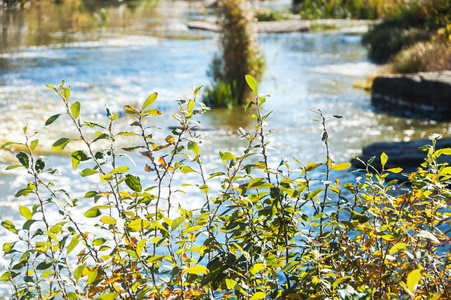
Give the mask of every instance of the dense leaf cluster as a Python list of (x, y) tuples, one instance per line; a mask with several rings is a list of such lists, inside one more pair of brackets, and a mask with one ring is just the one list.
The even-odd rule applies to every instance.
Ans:
[[(395, 181), (384, 182), (390, 172), (401, 172), (400, 168), (384, 170), (388, 157), (381, 154), (382, 170), (373, 169), (370, 161), (364, 163), (366, 170), (353, 182), (342, 183), (339, 175), (350, 167), (350, 163), (336, 163), (330, 154), (326, 124), (328, 118), (320, 111), (315, 111), (323, 128), (321, 137), (325, 146), (325, 158), (322, 162), (302, 164), (298, 159), (282, 159), (278, 165), (269, 165), (268, 116), (261, 111), (267, 97), (258, 96), (256, 80), (247, 75), (247, 81), (256, 99), (248, 104), (254, 111), (255, 127), (249, 132), (239, 129), (240, 138), (248, 141), (243, 153), (218, 152), (224, 167), (209, 174), (205, 167), (199, 145), (201, 140), (198, 132), (191, 129), (196, 125), (195, 116), (209, 109), (196, 100), (198, 87), (191, 100), (179, 100), (180, 113), (172, 115), (181, 125), (159, 142), (152, 134), (158, 129), (146, 127), (147, 119), (162, 115), (158, 109), (151, 108), (158, 94), (151, 94), (141, 107), (126, 106), (126, 115), (132, 119), (130, 131), (116, 133), (114, 125), (119, 116), (107, 109), (109, 123), (104, 125), (82, 120), (80, 102), (71, 103), (69, 87), (53, 88), (63, 100), (67, 117), (71, 119), (83, 148), (71, 153), (72, 168), (87, 180), (98, 175), (102, 181), (96, 190), (86, 191), (84, 202), (92, 201), (82, 218), (73, 216), (79, 202), (64, 190), (43, 179), (43, 172), (57, 173), (47, 166), (44, 159), (32, 155), (39, 142), (27, 138), (26, 150), (17, 154), (18, 164), (7, 168), (23, 167), (29, 174), (30, 182), (15, 196), (33, 199), (34, 206), (20, 206), (21, 222), (3, 221), (3, 226), (17, 237), (3, 244), (3, 252), (11, 263), (0, 279), (11, 284), (13, 299), (261, 299), (451, 299), (450, 210), (451, 166), (436, 163), (440, 155), (451, 155), (451, 149), (435, 150), (435, 141), (423, 147), (426, 159), (416, 172), (408, 175), (410, 187), (398, 185)], [(181, 202), (174, 215), (174, 195), (184, 187), (174, 186), (174, 177), (195, 174), (199, 183), (190, 183), (206, 201), (200, 210), (185, 210)], [(152, 180), (141, 178), (118, 157), (132, 151), (138, 151), (144, 160), (139, 164)], [(73, 139), (61, 138), (52, 145), (55, 152), (64, 149)], [(134, 145), (117, 150), (117, 138), (128, 137)], [(88, 139), (88, 131), (98, 130), (96, 138)], [(54, 115), (45, 124), (56, 122), (59, 116)], [(48, 216), (54, 210), (59, 211), (59, 218)], [(220, 191), (213, 189), (214, 182), (220, 182)]]

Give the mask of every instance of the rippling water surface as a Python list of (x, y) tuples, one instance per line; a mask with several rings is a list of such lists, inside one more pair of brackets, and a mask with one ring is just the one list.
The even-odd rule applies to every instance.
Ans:
[[(29, 132), (36, 132), (40, 141), (39, 154), (48, 154), (50, 165), (59, 167), (65, 176), (51, 179), (79, 198), (88, 188), (94, 188), (98, 182), (82, 183), (72, 170), (68, 159), (48, 152), (50, 145), (59, 137), (68, 135), (70, 123), (67, 119), (58, 120), (54, 126), (44, 127), (45, 120), (52, 115), (64, 111), (61, 101), (45, 84), (57, 85), (64, 79), (71, 87), (73, 101), (81, 101), (84, 118), (98, 122), (105, 122), (105, 105), (118, 112), (123, 112), (123, 105), (142, 103), (151, 92), (158, 91), (159, 95), (156, 105), (164, 114), (151, 124), (161, 127), (163, 136), (169, 132), (167, 128), (177, 124), (170, 116), (177, 111), (175, 99), (190, 99), (192, 87), (208, 84), (207, 70), (216, 47), (215, 35), (204, 32), (190, 31), (186, 26), (188, 20), (202, 18), (206, 10), (197, 2), (163, 1), (157, 2), (143, 1), (136, 5), (126, 4), (110, 5), (103, 11), (100, 6), (89, 3), (80, 8), (55, 6), (27, 11), (1, 12), (2, 22), (0, 56), (0, 144), (12, 140), (22, 140), (22, 128), (27, 124)], [(432, 132), (450, 136), (451, 123), (397, 117), (375, 112), (371, 106), (369, 93), (353, 88), (353, 83), (380, 69), (366, 60), (366, 51), (361, 45), (361, 34), (339, 31), (267, 35), (259, 35), (259, 42), (267, 60), (268, 68), (259, 90), (270, 95), (265, 110), (274, 112), (269, 119), (269, 128), (275, 132), (270, 138), (273, 153), (271, 164), (278, 164), (280, 157), (296, 157), (304, 163), (324, 161), (324, 147), (320, 140), (321, 126), (312, 120), (315, 116), (309, 109), (320, 109), (326, 114), (341, 114), (345, 119), (331, 119), (328, 123), (332, 151), (337, 161), (347, 161), (364, 146), (377, 141), (398, 141), (428, 137)], [(220, 166), (217, 155), (219, 149), (240, 153), (243, 142), (236, 140), (238, 127), (252, 128), (251, 116), (240, 108), (214, 110), (201, 117), (202, 126), (213, 129), (205, 132), (205, 140), (200, 149), (205, 153), (206, 168), (213, 172)], [(19, 170), (4, 171), (15, 160), (14, 153), (0, 149), (0, 220), (17, 218), (16, 208), (31, 201), (13, 197), (15, 192), (30, 180)], [(203, 204), (195, 198), (179, 198), (188, 207), (198, 207)], [(125, 129), (129, 121), (124, 117), (118, 121), (119, 129)], [(139, 165), (136, 172), (144, 173)], [(346, 175), (348, 180), (353, 180), (352, 175)], [(107, 17), (108, 21), (102, 21), (102, 15)], [(3, 229), (0, 236), (6, 237)], [(185, 176), (184, 181), (192, 179)]]

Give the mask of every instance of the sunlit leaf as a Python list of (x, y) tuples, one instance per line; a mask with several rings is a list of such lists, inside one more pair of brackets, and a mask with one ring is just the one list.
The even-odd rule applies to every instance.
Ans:
[(255, 293), (254, 293), (252, 297), (251, 296), (250, 300), (260, 300), (265, 298), (267, 294), (264, 292), (257, 292)]
[(62, 150), (66, 147), (69, 142), (73, 141), (73, 139), (65, 138), (60, 138), (52, 145), (52, 149), (56, 151), (58, 151)]
[(196, 265), (194, 266), (189, 268), (185, 271), (186, 273), (198, 275), (208, 273), (208, 269), (204, 266), (200, 265)]
[(381, 162), (382, 166), (385, 166), (386, 162), (387, 164), (388, 158), (388, 157), (385, 152), (381, 154)]
[(97, 170), (89, 169), (91, 168), (87, 168), (85, 169), (79, 173), (82, 177), (84, 177), (99, 173)]
[(114, 169), (110, 172), (108, 173), (111, 174), (124, 173), (128, 171), (130, 169), (126, 166), (121, 166), (123, 167), (119, 167), (115, 169)]
[(421, 271), (420, 269), (416, 269), (409, 273), (409, 274), (407, 277), (407, 286), (409, 290), (413, 293), (414, 293), (420, 280), (421, 280)]
[(117, 221), (115, 218), (108, 216), (102, 216), (104, 217), (100, 218), (100, 221), (105, 224), (110, 224), (115, 225)]
[(332, 170), (340, 171), (349, 169), (351, 167), (351, 163), (347, 162), (343, 162), (344, 163), (335, 164), (331, 164), (330, 167)]
[(160, 110), (156, 109), (151, 109), (147, 110), (143, 113), (154, 116), (158, 116), (162, 115), (162, 112)]
[(254, 96), (258, 96), (258, 85), (254, 77), (250, 75), (245, 75), (245, 78), (247, 83), (251, 89), (254, 93)]
[(32, 215), (30, 209), (24, 206), (20, 206), (19, 209), (20, 213), (25, 219), (30, 220), (32, 219)]
[(35, 150), (38, 144), (39, 140), (37, 139), (35, 140), (33, 140), (30, 144), (30, 148), (32, 151)]
[(142, 110), (144, 110), (156, 101), (158, 95), (159, 94), (155, 92), (150, 95), (149, 95), (147, 99), (144, 103), (142, 107)]
[(1, 223), (2, 226), (8, 230), (14, 233), (17, 233), (18, 232), (16, 228), (15, 227), (15, 226), (11, 221), (7, 220)]
[(84, 216), (88, 218), (94, 218), (99, 216), (100, 214), (101, 216), (101, 211), (96, 207), (94, 207), (85, 212)]
[(79, 117), (80, 111), (80, 106), (81, 108), (80, 102), (76, 101), (78, 102), (73, 103), (71, 106), (71, 112), (74, 119), (77, 119)]

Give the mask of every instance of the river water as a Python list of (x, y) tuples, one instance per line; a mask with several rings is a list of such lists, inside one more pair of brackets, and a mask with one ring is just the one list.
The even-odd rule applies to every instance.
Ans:
[[(207, 11), (200, 2), (155, 0), (102, 5), (87, 2), (71, 5), (42, 5), (29, 10), (0, 12), (0, 142), (23, 140), (22, 128), (27, 124), (29, 132), (37, 132), (40, 143), (37, 154), (47, 154), (50, 165), (59, 167), (66, 176), (53, 180), (77, 196), (88, 188), (71, 170), (70, 160), (47, 150), (57, 138), (68, 135), (69, 121), (58, 120), (55, 126), (44, 127), (44, 122), (50, 116), (64, 111), (62, 104), (55, 93), (47, 88), (46, 84), (58, 85), (64, 79), (71, 87), (72, 98), (81, 102), (84, 119), (101, 122), (105, 120), (105, 105), (118, 112), (123, 112), (123, 105), (142, 103), (150, 93), (156, 91), (160, 94), (155, 105), (164, 113), (153, 125), (161, 127), (163, 136), (169, 132), (167, 128), (177, 124), (170, 116), (177, 111), (175, 99), (190, 99), (193, 86), (208, 85), (207, 69), (218, 44), (213, 33), (189, 30), (186, 25), (189, 20), (205, 18)], [(428, 137), (432, 132), (451, 137), (451, 123), (393, 116), (375, 111), (370, 102), (370, 95), (364, 91), (353, 87), (354, 83), (380, 70), (366, 59), (366, 49), (361, 46), (361, 28), (346, 27), (340, 30), (258, 36), (260, 46), (266, 58), (267, 70), (258, 90), (271, 95), (266, 104), (265, 111), (274, 111), (268, 121), (269, 128), (275, 132), (270, 138), (273, 158), (269, 163), (277, 165), (281, 157), (290, 158), (294, 156), (304, 163), (324, 161), (324, 147), (320, 139), (321, 125), (312, 120), (317, 116), (308, 109), (320, 109), (327, 115), (341, 114), (345, 119), (331, 119), (328, 124), (332, 153), (337, 161), (348, 161), (366, 145), (379, 141), (400, 141)], [(252, 128), (251, 115), (238, 108), (213, 110), (201, 117), (202, 126), (213, 130), (205, 131), (205, 139), (201, 147), (207, 167), (213, 173), (220, 165), (217, 151), (231, 151), (239, 155), (244, 142), (236, 140), (238, 127)], [(6, 167), (15, 161), (14, 153), (0, 149), (0, 220), (16, 219), (18, 205), (29, 204), (32, 200), (14, 197), (15, 192), (24, 186), (29, 179), (19, 169), (5, 171)], [(181, 200), (189, 208), (199, 207), (203, 204), (194, 198)], [(129, 123), (125, 116), (118, 121), (120, 127)], [(352, 175), (347, 174), (344, 180), (353, 180)], [(6, 236), (6, 231), (1, 229), (0, 238)]]

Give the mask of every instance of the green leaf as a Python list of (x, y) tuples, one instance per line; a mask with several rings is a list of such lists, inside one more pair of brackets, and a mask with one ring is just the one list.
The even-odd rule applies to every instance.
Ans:
[(47, 84), (46, 87), (49, 87), (47, 88), (52, 89), (56, 92), (58, 92), (56, 88), (54, 86)]
[(65, 138), (61, 138), (55, 142), (52, 146), (52, 150), (58, 151), (62, 150), (66, 147), (68, 143), (72, 141), (74, 139)]
[(220, 151), (219, 154), (221, 158), (223, 161), (224, 163), (227, 160), (236, 160), (236, 158), (232, 153), (228, 152), (224, 152), (224, 153)]
[(144, 103), (142, 107), (142, 110), (146, 109), (148, 107), (153, 103), (156, 101), (158, 95), (159, 94), (155, 92), (150, 95), (149, 95), (147, 99)]
[(141, 257), (142, 250), (144, 249), (146, 243), (146, 239), (142, 239), (138, 244), (136, 248), (136, 252), (139, 258), (140, 257)]
[(15, 197), (25, 196), (29, 194), (34, 190), (36, 189), (36, 186), (30, 183), (28, 183), (26, 188), (19, 190), (15, 195)]
[(80, 106), (81, 108), (80, 102), (76, 101), (78, 102), (73, 103), (71, 106), (71, 112), (74, 119), (77, 119), (79, 117), (80, 111)]
[(196, 157), (199, 156), (199, 151), (197, 143), (192, 141), (189, 141), (188, 145), (188, 149), (192, 151), (196, 156)]
[(7, 142), (3, 144), (2, 147), (3, 148), (10, 145), (23, 145), (23, 143), (13, 142)]
[(16, 156), (20, 163), (26, 168), (30, 167), (29, 166), (29, 162), (30, 160), (28, 154), (24, 153), (26, 152), (20, 151)]
[(96, 138), (90, 143), (98, 142), (96, 141), (103, 140), (108, 140), (112, 142), (114, 142), (114, 138), (110, 135), (106, 133), (102, 133), (98, 135), (97, 138)]
[(299, 262), (297, 261), (292, 261), (290, 262), (284, 266), (281, 270), (282, 272), (286, 272), (290, 270), (297, 265), (299, 265)]
[(85, 212), (84, 216), (88, 218), (94, 218), (99, 216), (100, 214), (101, 216), (101, 211), (96, 207), (92, 207), (94, 208), (91, 208), (87, 211)]
[(17, 234), (18, 230), (16, 229), (14, 224), (11, 221), (7, 220), (1, 223), (2, 226), (8, 230), (9, 230), (14, 233)]
[(142, 187), (140, 183), (140, 178), (132, 175), (127, 175), (125, 181), (125, 182), (130, 189), (136, 192), (140, 192), (142, 191)]
[(137, 219), (131, 222), (127, 225), (128, 228), (135, 232), (146, 228), (150, 226), (150, 222), (147, 220), (141, 219)]
[(109, 216), (105, 216), (101, 218), (100, 217), (100, 221), (105, 224), (108, 224), (115, 225), (117, 221), (115, 218)]
[(70, 89), (69, 87), (65, 88), (67, 87), (63, 87), (62, 90), (62, 95), (64, 99), (65, 102), (67, 102), (70, 96)]
[(251, 107), (253, 103), (254, 104), (256, 104), (252, 101), (248, 101), (246, 104), (245, 109), (246, 112), (247, 110), (247, 109)]
[(230, 289), (235, 290), (236, 285), (237, 287), (237, 282), (234, 280), (230, 279), (226, 279), (226, 286)]
[[(112, 300), (117, 298), (118, 294), (113, 292), (111, 293), (105, 294), (100, 296), (95, 299), (97, 300)], [(78, 297), (77, 298), (78, 300)]]
[(82, 177), (84, 177), (89, 176), (100, 172), (96, 171), (98, 170), (89, 169), (91, 168), (87, 168), (85, 169), (79, 173)]
[(106, 239), (104, 238), (98, 238), (94, 240), (93, 239), (92, 244), (95, 246), (99, 246), (103, 245), (106, 241)]
[(181, 216), (175, 219), (171, 225), (171, 227), (172, 231), (173, 231), (179, 227), (185, 220), (186, 218), (184, 214), (183, 216)]
[(49, 262), (44, 261), (44, 262), (39, 263), (36, 268), (38, 270), (45, 270), (51, 267), (53, 265), (51, 264), (53, 263)]
[(98, 273), (97, 269), (92, 269), (94, 270), (91, 270), (88, 274), (87, 282), (90, 284), (94, 282), (94, 281), (97, 277)]
[(12, 165), (7, 167), (5, 170), (9, 170), (21, 167), (25, 167), (22, 165), (15, 164), (17, 165)]
[(343, 276), (345, 277), (341, 277), (336, 280), (332, 285), (333, 289), (336, 289), (338, 285), (342, 282), (347, 279), (352, 278), (351, 276)]
[(208, 269), (204, 266), (200, 265), (196, 265), (189, 268), (185, 271), (186, 273), (193, 274), (197, 275), (204, 274), (208, 273)]
[(74, 272), (74, 278), (78, 281), (80, 279), (83, 272), (86, 266), (86, 263), (82, 265), (77, 267)]
[(381, 163), (383, 167), (384, 167), (388, 160), (388, 157), (384, 151), (381, 155)]
[(201, 190), (207, 195), (209, 191), (209, 186), (207, 185), (201, 185), (203, 186), (199, 186), (200, 191)]
[(247, 83), (254, 93), (254, 96), (258, 96), (258, 86), (256, 81), (255, 78), (250, 75), (245, 75), (245, 78)]
[(73, 152), (71, 155), (72, 161), (72, 165), (75, 171), (78, 166), (79, 162), (84, 161), (91, 159), (91, 158), (88, 154), (88, 153), (82, 150), (80, 150)]
[(38, 144), (39, 140), (37, 139), (35, 140), (33, 140), (30, 144), (30, 148), (32, 151), (35, 150)]
[(121, 166), (123, 167), (119, 167), (115, 169), (108, 173), (110, 174), (114, 174), (127, 172), (130, 169), (126, 166)]
[(62, 114), (56, 114), (54, 115), (53, 115), (48, 119), (47, 120), (45, 123), (45, 126), (47, 126), (51, 124), (57, 120), (60, 116)]
[(73, 250), (78, 244), (80, 240), (78, 236), (74, 236), (71, 240), (70, 244), (66, 247), (67, 251), (67, 255), (68, 254), (73, 251)]
[(30, 210), (28, 210), (30, 209), (24, 206), (20, 206), (19, 209), (20, 213), (25, 219), (30, 220), (32, 219), (32, 215)]
[(184, 173), (188, 173), (193, 172), (198, 173), (195, 170), (188, 166), (181, 166), (180, 169), (181, 172)]
[(421, 279), (421, 271), (420, 269), (416, 269), (409, 273), (409, 274), (407, 277), (407, 286), (409, 290), (413, 293), (415, 293), (415, 291), (419, 282)]

